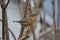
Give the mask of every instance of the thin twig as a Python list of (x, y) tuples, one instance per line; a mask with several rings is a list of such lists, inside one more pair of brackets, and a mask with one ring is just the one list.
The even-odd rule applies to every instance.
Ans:
[(6, 3), (5, 7), (6, 9), (8, 5), (10, 1), (11, 0), (8, 0), (7, 5)]
[(27, 14), (28, 6), (28, 1), (30, 0), (26, 0), (26, 4), (24, 8), (25, 8), (24, 11), (24, 17), (22, 18), (26, 18)]
[(33, 26), (31, 28), (33, 35), (33, 40), (36, 40), (36, 37), (35, 32)]
[[(8, 29), (12, 35), (14, 39), (15, 40), (16, 40), (16, 38), (14, 34), (9, 27)], [(2, 22), (1, 18), (0, 21)]]
[(45, 31), (40, 34), (39, 35), (38, 39), (36, 40), (40, 40), (40, 38), (44, 37), (46, 34), (47, 32), (47, 34), (52, 32), (52, 29), (49, 30), (48, 29), (45, 33)]
[(55, 0), (52, 0), (52, 4), (53, 10), (52, 12), (53, 16), (53, 21), (54, 27), (53, 25), (54, 31), (54, 40), (56, 40), (56, 28), (55, 17)]
[(59, 40), (59, 19), (60, 7), (60, 0), (58, 0), (58, 15), (57, 19), (58, 17), (57, 21), (58, 33), (58, 40)]
[(15, 40), (16, 40), (16, 38), (14, 34), (11, 30), (12, 29), (8, 28), (14, 39)]
[(46, 34), (45, 34), (44, 38), (45, 36), (45, 40), (46, 40), (47, 35), (47, 31), (46, 33), (47, 30), (46, 31), (47, 28), (47, 26), (45, 21), (46, 17), (45, 19), (46, 15), (45, 10), (44, 12), (44, 18), (43, 18), (44, 30)]
[(22, 25), (21, 30), (19, 35), (18, 40), (22, 37), (25, 27), (25, 26)]

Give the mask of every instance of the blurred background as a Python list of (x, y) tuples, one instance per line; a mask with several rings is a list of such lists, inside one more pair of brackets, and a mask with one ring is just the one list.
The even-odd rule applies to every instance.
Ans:
[[(26, 0), (11, 0), (6, 10), (7, 11), (7, 17), (8, 17), (8, 26), (12, 31), (13, 32), (16, 38), (16, 40), (17, 40), (20, 33), (21, 28), (22, 27), (21, 24), (18, 23), (15, 23), (11, 21), (17, 21), (17, 20), (19, 21), (19, 20), (21, 20), (23, 17), (24, 16), (24, 8), (23, 8), (25, 4)], [(44, 14), (45, 11), (46, 17), (45, 20), (47, 24), (49, 24), (50, 26), (47, 26), (47, 30), (49, 31), (49, 30), (51, 30), (53, 24), (53, 18), (52, 18), (52, 0), (44, 0), (43, 7), (44, 7), (44, 10), (41, 7), (39, 15), (36, 17), (36, 24), (34, 26), (36, 26), (35, 30), (34, 30), (36, 35), (36, 38), (38, 38), (39, 35), (40, 35), (40, 32), (38, 32), (42, 30), (43, 31), (43, 29), (40, 22), (40, 12), (42, 16), (44, 16), (43, 14)], [(55, 0), (55, 22), (56, 22), (56, 26), (57, 26), (57, 18), (58, 18), (58, 0)], [(2, 23), (0, 22), (0, 38), (2, 38)], [(34, 8), (34, 0), (30, 0), (31, 3), (31, 9), (33, 9)], [(0, 19), (2, 19), (2, 10), (0, 6)], [(10, 37), (10, 40), (14, 40), (14, 39), (9, 31), (9, 37)], [(29, 40), (33, 40), (33, 37), (31, 33)], [(40, 40), (44, 40), (43, 36)], [(49, 37), (52, 37), (52, 35), (50, 34)], [(41, 33), (41, 35), (45, 32)], [(7, 0), (4, 1), (7, 2)], [(60, 25), (59, 25), (59, 28), (60, 28)], [(49, 40), (49, 39), (46, 39)], [(1, 40), (3, 40), (1, 39)], [(60, 19), (59, 19), (60, 20)], [(60, 21), (59, 21), (60, 22)]]

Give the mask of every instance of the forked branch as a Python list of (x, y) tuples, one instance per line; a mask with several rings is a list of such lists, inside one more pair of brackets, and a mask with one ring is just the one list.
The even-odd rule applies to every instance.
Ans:
[(8, 0), (7, 5), (6, 3), (5, 7), (6, 9), (8, 5), (10, 1), (11, 0)]
[[(14, 39), (15, 40), (16, 40), (16, 38), (14, 34), (10, 28), (8, 28), (8, 29), (12, 35)], [(2, 22), (1, 18), (0, 21)]]

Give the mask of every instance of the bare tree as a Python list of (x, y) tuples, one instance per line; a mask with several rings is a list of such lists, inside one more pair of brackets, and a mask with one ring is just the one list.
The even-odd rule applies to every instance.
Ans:
[(9, 37), (8, 26), (7, 16), (6, 9), (10, 1), (11, 0), (8, 0), (7, 4), (5, 4), (5, 0), (2, 0), (1, 4), (2, 12), (2, 40), (9, 40)]

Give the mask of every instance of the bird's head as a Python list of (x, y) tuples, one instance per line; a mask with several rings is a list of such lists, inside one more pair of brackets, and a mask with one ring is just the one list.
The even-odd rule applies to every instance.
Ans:
[(37, 16), (37, 14), (31, 14), (31, 16)]

